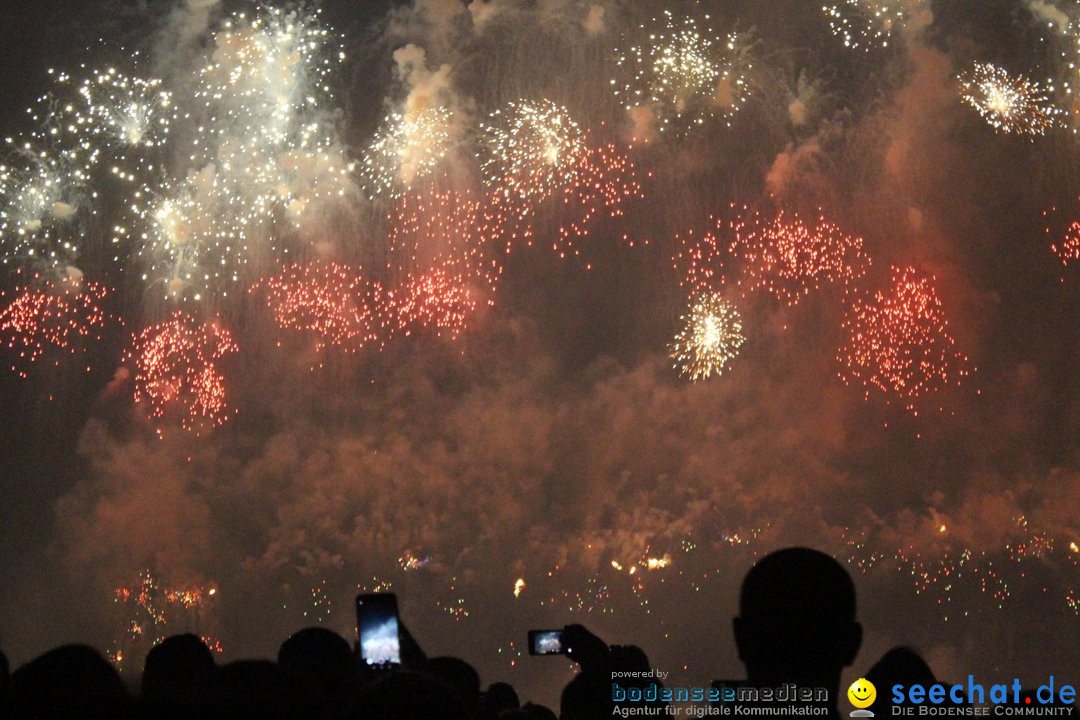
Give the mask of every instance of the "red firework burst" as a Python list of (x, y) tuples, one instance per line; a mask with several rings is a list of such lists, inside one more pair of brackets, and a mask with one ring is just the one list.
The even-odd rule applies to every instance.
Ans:
[[(109, 292), (104, 286), (87, 280), (67, 278), (60, 280), (35, 276), (29, 285), (17, 287), (13, 293), (13, 299), (0, 310), (0, 342), (12, 355), (10, 370), (23, 378), (28, 377), (30, 366), (46, 357), (58, 366), (63, 355), (76, 355), (87, 350), (89, 343), (101, 340), (102, 331), (114, 318), (103, 310), (101, 306)], [(6, 294), (0, 291), (0, 304), (6, 299)]]
[(771, 220), (766, 220), (756, 211), (746, 211), (731, 222), (732, 238), (730, 248), (732, 255), (743, 260), (743, 277), (737, 282), (746, 293), (763, 290), (790, 306), (795, 306), (805, 297), (822, 286), (836, 284), (846, 285), (866, 274), (871, 259), (864, 253), (862, 238), (845, 234), (838, 227), (819, 216), (812, 227), (795, 215), (781, 211)]
[(282, 267), (276, 275), (261, 280), (251, 288), (251, 292), (263, 294), (277, 324), (282, 328), (311, 333), (316, 337), (316, 349), (321, 350), (327, 346), (335, 346), (351, 352), (382, 341), (381, 322), (377, 300), (382, 294), (379, 288), (364, 278), (362, 268), (330, 262), (317, 262), (309, 264), (294, 263)]
[[(582, 255), (576, 244), (577, 239), (588, 237), (597, 218), (605, 215), (612, 218), (622, 217), (629, 200), (644, 197), (636, 166), (615, 144), (582, 147), (567, 156), (563, 180), (549, 191), (539, 196), (507, 191), (497, 188), (488, 193), (487, 202), (491, 214), (500, 220), (505, 253), (509, 253), (518, 244), (532, 245), (536, 232), (534, 221), (538, 214), (550, 212), (558, 226), (550, 247), (562, 258)], [(625, 233), (621, 239), (631, 242)]]
[(941, 301), (934, 286), (935, 277), (921, 274), (912, 267), (893, 267), (891, 287), (868, 298), (856, 299), (843, 322), (850, 338), (837, 354), (843, 369), (840, 376), (846, 383), (859, 382), (865, 387), (867, 398), (874, 387), (888, 398), (900, 400), (910, 412), (917, 414), (916, 402), (925, 395), (958, 383), (972, 372), (968, 358), (955, 349), (955, 340), (949, 332)]
[(1080, 261), (1080, 221), (1073, 221), (1068, 227), (1062, 240), (1058, 243), (1051, 244), (1051, 250), (1061, 261), (1063, 265), (1067, 265)]
[(452, 276), (440, 267), (429, 272), (409, 278), (400, 288), (386, 293), (383, 300), (383, 311), (392, 325), (392, 330), (407, 336), (412, 334), (415, 329), (433, 329), (438, 335), (447, 334), (454, 339), (465, 329), (468, 319), (476, 309), (477, 303), (460, 277)]
[(1072, 211), (1067, 213), (1054, 206), (1043, 211), (1043, 215), (1046, 220), (1044, 231), (1050, 239), (1049, 249), (1065, 266), (1080, 262), (1080, 218), (1080, 197), (1072, 203)]
[(151, 417), (160, 420), (168, 414), (178, 416), (183, 429), (198, 432), (221, 425), (229, 418), (224, 378), (218, 366), (220, 359), (239, 350), (230, 332), (215, 322), (200, 322), (184, 311), (177, 309), (167, 321), (146, 328), (134, 338), (132, 346), (125, 355), (125, 363), (134, 366), (135, 403), (149, 403)]

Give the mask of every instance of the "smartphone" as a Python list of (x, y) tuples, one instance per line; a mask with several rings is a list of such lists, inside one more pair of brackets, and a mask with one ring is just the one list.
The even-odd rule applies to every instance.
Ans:
[(528, 635), (529, 653), (532, 655), (541, 655), (566, 654), (566, 648), (562, 640), (563, 630), (529, 630)]
[(359, 594), (356, 599), (356, 606), (360, 652), (361, 657), (368, 666), (380, 666), (399, 665), (401, 661), (398, 611), (396, 595), (389, 593)]

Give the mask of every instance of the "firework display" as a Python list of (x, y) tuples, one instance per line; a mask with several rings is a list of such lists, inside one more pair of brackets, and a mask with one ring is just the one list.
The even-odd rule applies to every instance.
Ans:
[(738, 353), (745, 340), (741, 316), (735, 307), (716, 293), (707, 293), (698, 297), (691, 303), (690, 312), (681, 319), (683, 327), (669, 347), (669, 354), (679, 372), (694, 381), (702, 380), (722, 373), (726, 366)]
[(184, 429), (199, 431), (219, 425), (229, 418), (224, 377), (220, 369), (220, 360), (238, 349), (229, 331), (214, 322), (199, 322), (188, 313), (178, 310), (165, 322), (148, 327), (134, 338), (132, 347), (126, 353), (125, 362), (134, 367), (135, 403), (147, 402), (151, 417), (156, 419), (175, 415)]
[[(679, 274), (679, 285), (698, 292), (724, 284), (724, 260), (729, 257), (727, 245), (717, 233), (711, 230), (700, 233), (691, 228), (685, 235), (677, 235), (674, 239), (677, 249), (672, 259), (673, 267)], [(725, 227), (725, 221), (710, 217), (710, 225), (719, 229)]]
[(375, 303), (381, 293), (377, 287), (370, 288), (361, 268), (332, 263), (311, 263), (307, 264), (291, 264), (280, 269), (278, 273), (254, 284), (249, 292), (263, 294), (276, 322), (281, 327), (313, 334), (316, 340), (316, 351), (328, 346), (336, 346), (352, 351), (380, 340), (381, 336)]
[(642, 198), (644, 194), (633, 161), (612, 143), (588, 148), (581, 157), (575, 182), (564, 188), (561, 196), (560, 211), (571, 219), (559, 227), (557, 240), (553, 244), (553, 249), (562, 257), (572, 254), (579, 257), (581, 249), (576, 246), (576, 240), (587, 237), (590, 233), (590, 227), (598, 217), (605, 216), (618, 219), (624, 215), (626, 205), (633, 200)]
[(1050, 248), (1053, 253), (1061, 260), (1062, 264), (1067, 265), (1080, 261), (1080, 221), (1074, 221), (1070, 225), (1062, 239), (1058, 242), (1051, 244)]
[(451, 148), (451, 129), (452, 112), (439, 106), (409, 115), (393, 114), (385, 118), (384, 125), (364, 155), (360, 170), (364, 187), (372, 197), (386, 194), (396, 196), (411, 189), (419, 181), (430, 175), (447, 156)]
[(955, 348), (955, 340), (949, 331), (942, 303), (934, 286), (934, 278), (909, 267), (893, 267), (891, 287), (870, 297), (854, 300), (844, 320), (844, 327), (848, 334), (848, 343), (839, 351), (839, 359), (844, 367), (841, 376), (845, 382), (856, 382), (864, 385), (868, 399), (872, 388), (881, 391), (888, 398), (898, 400), (912, 412), (916, 412), (916, 404), (924, 395), (934, 393), (959, 382), (971, 372), (969, 360)]
[(991, 64), (976, 63), (972, 70), (960, 75), (961, 95), (963, 100), (977, 111), (982, 118), (998, 132), (1025, 135), (1041, 135), (1054, 125), (1058, 111), (1050, 103), (1046, 92), (1038, 83), (1019, 75), (1011, 75), (1004, 69)]
[(402, 196), (388, 218), (390, 228), (387, 239), (387, 270), (398, 270), (411, 274), (435, 270), (470, 281), (494, 293), (503, 270), (499, 261), (500, 245), (505, 243), (506, 221), (498, 205), (466, 192), (441, 189), (433, 184)]
[(619, 54), (617, 62), (629, 76), (625, 84), (612, 80), (616, 96), (629, 112), (644, 107), (656, 117), (658, 130), (681, 132), (704, 123), (710, 117), (718, 117), (728, 124), (745, 103), (749, 93), (748, 73), (753, 65), (745, 59), (740, 37), (735, 32), (722, 39), (709, 28), (699, 29), (693, 16), (678, 17), (668, 10), (639, 29), (646, 42), (631, 44)]
[(319, 118), (320, 106), (330, 95), (326, 77), (340, 56), (331, 45), (328, 31), (301, 15), (271, 8), (256, 17), (235, 16), (214, 37), (214, 52), (209, 62), (200, 69), (190, 111), (199, 121), (199, 133), (189, 143), (187, 168), (162, 182), (156, 190), (144, 192), (132, 206), (139, 221), (140, 254), (148, 283), (159, 286), (166, 296), (200, 300), (209, 295), (227, 295), (232, 284), (254, 276), (284, 250), (277, 227), (300, 224), (320, 200), (347, 192), (352, 164), (331, 145), (331, 132)]
[(164, 89), (162, 80), (155, 78), (146, 79), (126, 76), (113, 68), (96, 71), (80, 85), (77, 91), (83, 102), (85, 118), (78, 115), (68, 121), (77, 126), (88, 125), (117, 145), (139, 148), (158, 148), (166, 145), (175, 119), (172, 93)]
[(874, 48), (887, 48), (890, 42), (909, 20), (913, 11), (924, 10), (930, 3), (926, 0), (844, 0), (842, 2), (821, 7), (828, 20), (832, 33), (843, 42), (844, 47), (868, 51)]
[(90, 173), (88, 165), (91, 160), (77, 150), (59, 153), (37, 148), (29, 141), (17, 146), (9, 137), (7, 144), (7, 161), (0, 165), (0, 244), (3, 265), (21, 261), (32, 267), (52, 270), (69, 262), (79, 254), (78, 217), (85, 204)]
[(864, 251), (862, 238), (846, 235), (835, 225), (820, 217), (812, 227), (795, 215), (788, 215), (782, 210), (771, 220), (764, 219), (758, 212), (744, 210), (731, 224), (730, 254), (744, 263), (743, 277), (737, 281), (746, 293), (762, 290), (790, 306), (797, 305), (801, 299), (826, 284), (848, 285), (863, 277), (871, 261)]
[(486, 156), (482, 166), (485, 184), (496, 192), (510, 198), (531, 201), (543, 199), (559, 189), (572, 185), (577, 177), (582, 156), (586, 151), (585, 134), (566, 109), (550, 100), (510, 102), (505, 108), (494, 111), (482, 128)]
[[(136, 584), (115, 588), (112, 601), (122, 616), (122, 628), (108, 655), (111, 662), (122, 672), (130, 668), (135, 673), (142, 672), (145, 655), (168, 635), (183, 631), (198, 633), (207, 622), (212, 600), (217, 592), (217, 587), (168, 588), (153, 571), (146, 569), (139, 573)], [(224, 650), (218, 638), (203, 635), (202, 640), (212, 652), (220, 653)]]
[(1080, 260), (1080, 214), (1080, 198), (1070, 204), (1069, 212), (1055, 206), (1043, 210), (1042, 214), (1046, 222), (1044, 229), (1050, 250), (1064, 266), (1071, 266)]
[(109, 290), (92, 281), (68, 278), (57, 280), (37, 276), (30, 284), (16, 289), (9, 303), (5, 292), (0, 291), (0, 344), (11, 356), (10, 370), (25, 379), (33, 364), (47, 357), (58, 366), (62, 355), (74, 355), (86, 351), (89, 343), (101, 340), (103, 330), (113, 318), (101, 308)]

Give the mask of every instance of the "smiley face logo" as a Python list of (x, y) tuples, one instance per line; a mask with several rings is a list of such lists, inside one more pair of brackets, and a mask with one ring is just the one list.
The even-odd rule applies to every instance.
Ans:
[(864, 678), (860, 678), (850, 685), (847, 693), (848, 698), (852, 705), (858, 708), (866, 708), (873, 704), (876, 698), (876, 689), (873, 684), (868, 681)]

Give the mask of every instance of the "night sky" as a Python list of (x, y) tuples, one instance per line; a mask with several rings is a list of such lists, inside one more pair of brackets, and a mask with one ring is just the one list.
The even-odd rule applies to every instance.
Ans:
[[(126, 632), (135, 618), (149, 638), (189, 629), (220, 641), (224, 659), (271, 656), (289, 632), (320, 622), (352, 639), (354, 594), (387, 587), (398, 594), (403, 619), (429, 654), (456, 654), (477, 666), (485, 683), (507, 679), (527, 696), (553, 705), (571, 670), (565, 659), (524, 657), (526, 630), (580, 621), (611, 642), (639, 644), (676, 685), (742, 676), (730, 629), (741, 578), (757, 557), (779, 547), (809, 544), (836, 556), (855, 577), (866, 640), (849, 678), (857, 678), (891, 646), (908, 643), (924, 653), (939, 678), (1020, 679), (1027, 687), (1080, 671), (1080, 384), (1080, 263), (1064, 264), (1050, 249), (1080, 217), (1080, 120), (1061, 87), (1073, 78), (1061, 54), (1080, 27), (1080, 7), (1062, 1), (895, 0), (903, 15), (886, 40), (846, 49), (817, 4), (798, 0), (638, 3), (621, 0), (328, 1), (298, 11), (329, 31), (332, 62), (325, 89), (300, 88), (319, 102), (295, 113), (318, 126), (327, 154), (360, 162), (387, 114), (434, 106), (452, 109), (452, 148), (433, 176), (458, 193), (484, 194), (485, 125), (510, 102), (552, 99), (588, 132), (587, 143), (612, 144), (633, 163), (640, 188), (615, 217), (601, 210), (566, 259), (550, 249), (570, 210), (539, 203), (532, 245), (484, 247), (503, 269), (496, 282), (468, 286), (478, 301), (458, 334), (420, 327), (350, 353), (276, 323), (250, 286), (281, 261), (348, 263), (392, 285), (417, 268), (398, 266), (387, 240), (395, 199), (369, 193), (359, 168), (344, 177), (340, 196), (314, 199), (302, 223), (290, 223), (291, 204), (258, 233), (239, 280), (212, 281), (204, 298), (167, 299), (146, 272), (152, 253), (108, 238), (127, 201), (115, 183), (91, 184), (75, 212), (81, 253), (60, 263), (112, 288), (106, 308), (119, 317), (83, 355), (32, 365), (26, 380), (6, 371), (11, 353), (0, 346), (0, 646), (15, 666), (66, 640), (126, 651), (125, 675), (144, 646)], [(0, 11), (0, 115), (5, 137), (31, 137), (42, 94), (66, 98), (46, 72), (54, 67), (79, 80), (98, 67), (161, 80), (182, 108), (235, 12), (259, 17), (259, 5), (239, 2), (84, 2), (6, 3)], [(690, 303), (679, 251), (747, 207), (768, 218), (826, 219), (861, 244), (870, 266), (850, 283), (817, 282), (796, 306), (739, 282), (749, 263), (729, 255), (709, 287), (740, 308), (745, 342), (719, 375), (693, 383), (674, 369), (667, 350)], [(914, 267), (939, 297), (955, 365), (971, 375), (935, 385), (913, 403), (860, 383), (839, 358), (851, 307), (889, 286), (893, 267)], [(700, 127), (657, 133), (665, 108), (629, 113), (613, 90), (633, 81), (617, 58), (652, 32), (663, 7), (717, 33), (719, 51), (735, 31), (746, 100), (735, 112), (723, 92), (706, 101)], [(167, 318), (177, 306), (229, 328), (240, 350), (220, 363), (234, 417), (199, 436), (181, 428), (174, 409), (150, 419), (123, 354), (136, 333)], [(1054, 127), (1038, 137), (997, 132), (961, 99), (958, 75), (987, 62), (1053, 87)], [(192, 180), (209, 165), (187, 149), (210, 121), (192, 104), (156, 157), (167, 178)], [(117, 589), (137, 587), (144, 570), (153, 575), (167, 624), (147, 623), (144, 609), (117, 601)], [(0, 281), (7, 304), (28, 271), (56, 272), (16, 257), (4, 235)], [(168, 602), (168, 590), (201, 590), (195, 609)], [(290, 190), (292, 200), (315, 198), (315, 180)], [(223, 153), (225, 131), (201, 151)], [(842, 11), (862, 28), (856, 3)]]

